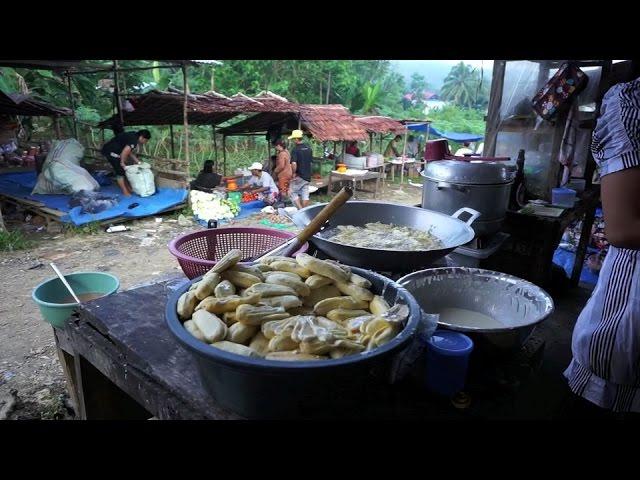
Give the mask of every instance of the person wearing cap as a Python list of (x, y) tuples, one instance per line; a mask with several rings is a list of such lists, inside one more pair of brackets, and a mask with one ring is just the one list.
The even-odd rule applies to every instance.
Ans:
[(250, 190), (254, 193), (259, 193), (259, 199), (272, 206), (279, 199), (279, 190), (271, 175), (263, 171), (263, 165), (258, 162), (254, 162), (249, 168), (252, 175), (248, 182), (244, 185), (239, 187), (239, 190)]
[(299, 209), (306, 207), (309, 203), (309, 184), (311, 179), (312, 165), (312, 150), (310, 146), (303, 142), (303, 130), (294, 130), (288, 138), (296, 143), (291, 153), (292, 179), (289, 186), (289, 195), (295, 206)]
[(571, 346), (573, 358), (564, 374), (575, 397), (567, 413), (572, 416), (578, 410), (602, 416), (627, 416), (631, 413), (640, 413), (640, 188), (640, 77), (633, 81), (615, 85), (609, 89), (603, 98), (598, 119), (592, 135), (591, 151), (597, 164), (601, 178), (601, 194), (606, 234), (610, 247), (601, 268), (596, 286), (574, 327)]

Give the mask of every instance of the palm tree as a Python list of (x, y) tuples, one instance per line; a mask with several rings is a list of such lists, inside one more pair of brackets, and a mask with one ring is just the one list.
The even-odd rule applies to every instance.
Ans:
[(445, 79), (441, 91), (441, 97), (446, 100), (458, 105), (469, 108), (473, 107), (477, 102), (477, 89), (479, 80), (477, 71), (470, 66), (461, 62), (453, 67)]

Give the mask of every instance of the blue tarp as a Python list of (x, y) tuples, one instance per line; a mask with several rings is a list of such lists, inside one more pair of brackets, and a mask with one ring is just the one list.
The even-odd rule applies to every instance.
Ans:
[(410, 130), (427, 133), (428, 132), (430, 137), (440, 137), (457, 142), (463, 142), (467, 141), (469, 142), (482, 140), (485, 136), (471, 133), (447, 132), (441, 132), (430, 124), (424, 123), (426, 124), (408, 124), (407, 127)]
[[(117, 186), (101, 187), (100, 192), (119, 198), (118, 204), (104, 211), (94, 214), (81, 214), (81, 207), (70, 208), (68, 204), (71, 197), (70, 195), (51, 195), (31, 194), (37, 178), (36, 172), (24, 172), (20, 173), (10, 173), (0, 175), (0, 193), (43, 203), (50, 208), (68, 213), (61, 217), (61, 221), (73, 223), (77, 225), (119, 217), (127, 217), (132, 218), (152, 215), (182, 203), (187, 199), (187, 189), (160, 188), (154, 195), (147, 197), (140, 197), (134, 194), (130, 197), (124, 197)], [(139, 203), (137, 207), (131, 209), (127, 208), (134, 203)]]
[[(575, 253), (560, 247), (554, 252), (553, 263), (563, 268), (568, 278), (571, 277), (573, 268), (575, 261)], [(581, 272), (580, 282), (593, 285), (597, 284), (598, 275), (592, 271), (585, 264)], [(597, 253), (597, 250), (589, 248), (587, 253)]]

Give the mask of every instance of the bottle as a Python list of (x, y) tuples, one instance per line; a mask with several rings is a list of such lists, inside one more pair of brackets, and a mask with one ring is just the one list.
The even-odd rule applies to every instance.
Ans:
[(517, 171), (514, 182), (512, 185), (509, 206), (510, 210), (517, 211), (526, 205), (526, 191), (524, 181), (525, 149), (520, 149), (516, 163), (517, 167)]

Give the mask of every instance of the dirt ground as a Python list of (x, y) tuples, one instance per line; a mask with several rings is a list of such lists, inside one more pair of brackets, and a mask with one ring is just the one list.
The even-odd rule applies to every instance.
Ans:
[[(54, 234), (38, 231), (38, 227), (24, 222), (24, 214), (17, 212), (4, 216), (8, 229), (22, 228), (35, 244), (28, 250), (0, 253), (0, 277), (3, 283), (0, 293), (0, 419), (69, 419), (75, 416), (66, 387), (64, 375), (58, 360), (51, 326), (44, 322), (37, 307), (30, 297), (35, 285), (54, 276), (48, 263), (54, 262), (63, 272), (94, 271), (110, 272), (119, 278), (122, 290), (155, 280), (159, 281), (182, 273), (178, 264), (167, 248), (169, 241), (178, 235), (201, 227), (189, 219), (179, 221), (176, 215), (163, 215), (160, 223), (153, 217), (126, 223), (130, 231), (110, 234), (102, 231), (94, 234)], [(415, 186), (387, 184), (379, 200), (410, 205), (420, 204), (421, 190)], [(231, 221), (228, 225), (254, 225), (266, 216)], [(372, 194), (357, 191), (357, 200), (371, 199)], [(326, 201), (326, 195), (312, 195), (312, 201)]]

